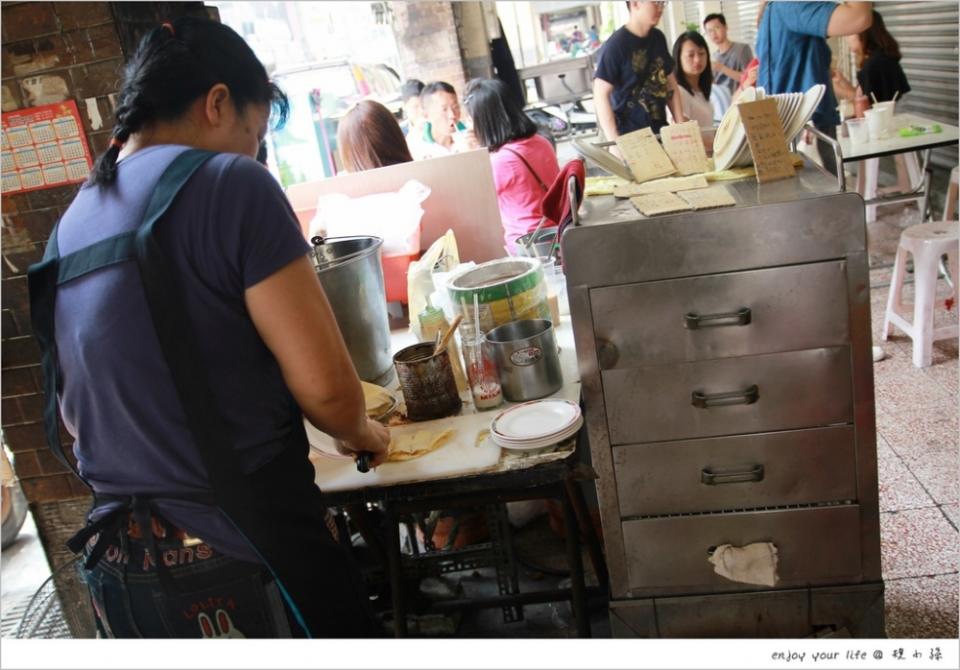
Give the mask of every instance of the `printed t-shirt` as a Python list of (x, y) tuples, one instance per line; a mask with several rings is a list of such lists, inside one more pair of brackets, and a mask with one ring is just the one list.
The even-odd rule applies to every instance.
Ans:
[(668, 94), (667, 78), (674, 69), (674, 61), (670, 54), (665, 37), (660, 30), (653, 27), (645, 38), (638, 37), (625, 27), (621, 27), (611, 35), (601, 48), (595, 76), (613, 85), (614, 89), (611, 95), (611, 103), (615, 116), (618, 133), (623, 134), (650, 126), (655, 134), (667, 122), (666, 109)]
[[(307, 253), (308, 247), (281, 187), (266, 169), (251, 159), (234, 154), (220, 154), (208, 160), (186, 184), (156, 229), (159, 242), (172, 262), (196, 344), (242, 469), (248, 473), (267, 463), (280, 452), (282, 439), (295, 429), (301, 415), (284, 382), (278, 364), (249, 319), (243, 292)], [(164, 362), (135, 262), (127, 262), (99, 270), (60, 288), (56, 306), (56, 336), (63, 383), (61, 402), (65, 425), (76, 438), (74, 450), (82, 474), (98, 492), (118, 494), (202, 493), (208, 488), (207, 475)], [(165, 145), (146, 148), (119, 162), (117, 180), (110, 187), (87, 186), (81, 189), (59, 223), (57, 240), (62, 256), (101, 239), (137, 228), (160, 174), (185, 147)], [(168, 499), (156, 503), (161, 515), (224, 553), (247, 561), (260, 560), (220, 511), (200, 504)]]

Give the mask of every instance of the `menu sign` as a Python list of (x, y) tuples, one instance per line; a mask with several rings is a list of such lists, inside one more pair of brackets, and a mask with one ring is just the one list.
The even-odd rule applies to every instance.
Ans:
[(644, 128), (620, 136), (616, 139), (616, 143), (624, 159), (630, 168), (636, 182), (641, 183), (655, 178), (673, 174), (676, 170), (669, 157), (663, 149), (650, 128)]
[(661, 129), (661, 138), (664, 149), (674, 165), (679, 175), (690, 175), (703, 173), (708, 171), (707, 157), (698, 121), (694, 120), (685, 123), (665, 126)]
[(754, 163), (758, 182), (764, 183), (796, 176), (792, 157), (789, 151), (777, 109), (777, 104), (775, 98), (766, 98), (755, 102), (741, 103), (737, 106), (747, 137)]
[(85, 181), (92, 167), (92, 160), (75, 100), (61, 102), (2, 114), (2, 194), (10, 194), (47, 188)]

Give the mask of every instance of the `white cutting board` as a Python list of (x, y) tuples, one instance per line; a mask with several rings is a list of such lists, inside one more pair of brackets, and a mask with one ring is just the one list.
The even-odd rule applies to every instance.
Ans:
[[(386, 463), (366, 473), (360, 473), (352, 459), (334, 459), (318, 454), (311, 448), (310, 459), (315, 468), (317, 485), (324, 491), (340, 491), (379, 486), (401, 482), (414, 482), (468, 474), (485, 470), (497, 465), (500, 455), (500, 447), (486, 437), (478, 446), (477, 437), (481, 432), (489, 429), (490, 422), (497, 412), (486, 412), (455, 417), (415, 423), (391, 428), (391, 432), (396, 435), (423, 430), (442, 431), (455, 428), (456, 432), (444, 446), (426, 455), (406, 462)], [(309, 443), (328, 452), (335, 452), (332, 439), (304, 420)]]

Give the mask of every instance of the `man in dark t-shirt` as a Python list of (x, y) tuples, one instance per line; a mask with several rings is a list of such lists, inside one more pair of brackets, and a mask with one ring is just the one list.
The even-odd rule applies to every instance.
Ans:
[(667, 123), (666, 109), (668, 104), (676, 122), (685, 121), (679, 99), (674, 72), (674, 64), (664, 34), (656, 28), (663, 11), (663, 2), (635, 2), (627, 2), (630, 13), (628, 21), (605, 42), (600, 52), (594, 83), (594, 100), (599, 124), (608, 139), (649, 126), (656, 133)]

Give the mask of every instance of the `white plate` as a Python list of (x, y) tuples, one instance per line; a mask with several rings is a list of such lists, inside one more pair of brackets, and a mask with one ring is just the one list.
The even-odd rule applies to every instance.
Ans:
[(491, 423), (491, 433), (512, 442), (541, 439), (552, 436), (570, 427), (581, 415), (579, 404), (565, 400), (548, 399), (528, 402), (508, 408), (496, 416)]
[(525, 442), (512, 442), (504, 441), (494, 433), (491, 433), (491, 439), (498, 445), (506, 449), (523, 451), (540, 449), (561, 443), (574, 435), (579, 431), (583, 424), (583, 416), (578, 416), (576, 420), (562, 432), (552, 436), (537, 440), (529, 440)]
[[(715, 138), (714, 151), (715, 170), (723, 170), (732, 166), (741, 157), (746, 141), (746, 136), (736, 105), (731, 105), (722, 119)], [(753, 87), (747, 87), (741, 93), (736, 103), (751, 102), (757, 100), (757, 89)]]
[(788, 131), (786, 138), (788, 144), (803, 128), (810, 119), (816, 110), (824, 94), (826, 89), (823, 84), (817, 84), (804, 93), (799, 110), (793, 119), (794, 123)]

